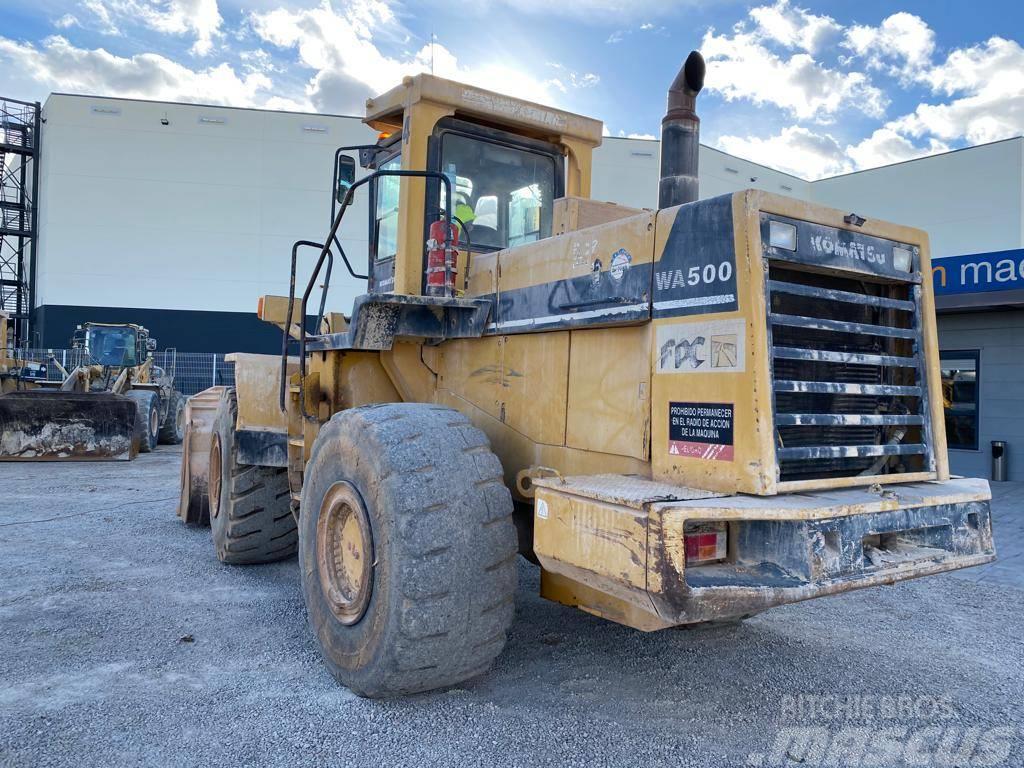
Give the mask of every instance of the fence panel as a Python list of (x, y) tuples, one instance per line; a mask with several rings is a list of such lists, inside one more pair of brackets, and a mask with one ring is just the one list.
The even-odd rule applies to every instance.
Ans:
[(172, 349), (154, 353), (155, 364), (174, 373), (176, 388), (187, 396), (195, 394), (211, 386), (220, 385), (232, 386), (235, 382), (233, 364), (225, 362), (223, 354), (208, 353), (176, 352)]
[[(218, 385), (234, 385), (234, 364), (225, 362), (223, 354), (209, 353), (180, 352), (170, 349), (153, 353), (154, 364), (174, 374), (175, 388), (187, 396), (193, 395), (211, 386)], [(64, 377), (61, 367), (70, 373), (75, 367), (89, 363), (84, 349), (33, 349), (19, 348), (10, 351), (25, 379), (41, 378), (50, 381), (61, 381)]]

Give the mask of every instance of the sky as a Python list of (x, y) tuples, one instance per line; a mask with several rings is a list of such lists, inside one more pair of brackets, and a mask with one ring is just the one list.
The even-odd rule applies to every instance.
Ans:
[(654, 138), (659, 134), (666, 89), (691, 48), (701, 50), (708, 63), (706, 87), (698, 102), (704, 144), (811, 180), (1024, 134), (1024, 4), (1018, 0), (951, 2), (940, 0), (764, 0), (752, 3), (729, 0), (469, 0), (443, 3), (406, 0), (0, 0), (0, 95), (40, 101), (51, 91), (360, 115), (366, 98), (396, 86), (404, 75), (424, 71), (603, 119), (607, 136)]

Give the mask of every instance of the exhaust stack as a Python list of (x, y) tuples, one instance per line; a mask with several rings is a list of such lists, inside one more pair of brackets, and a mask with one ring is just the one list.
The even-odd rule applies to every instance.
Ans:
[(668, 91), (667, 111), (662, 123), (661, 156), (661, 172), (659, 186), (659, 208), (662, 209), (698, 200), (699, 126), (700, 122), (696, 112), (696, 98), (703, 87), (706, 68), (702, 54), (692, 50)]

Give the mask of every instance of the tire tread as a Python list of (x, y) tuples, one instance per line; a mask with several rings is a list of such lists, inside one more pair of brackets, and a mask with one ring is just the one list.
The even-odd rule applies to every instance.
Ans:
[[(517, 543), (511, 495), (502, 482), (502, 467), (484, 435), (464, 415), (440, 405), (395, 403), (361, 407), (337, 413), (321, 430), (307, 468), (307, 487), (316, 486), (307, 498), (320, 499), (330, 481), (315, 482), (315, 474), (333, 461), (349, 465), (372, 461), (377, 504), (386, 509), (390, 522), (388, 571), (391, 591), (383, 623), (381, 649), (368, 668), (350, 669), (331, 658), (332, 641), (323, 634), (334, 617), (310, 615), (331, 670), (340, 681), (361, 695), (375, 697), (401, 695), (454, 685), (486, 670), (503, 648), (514, 613)], [(303, 548), (314, 522), (305, 520), (320, 513), (304, 506), (300, 518), (304, 521)], [(309, 607), (309, 589), (319, 589), (315, 573), (301, 569)], [(307, 553), (300, 553), (303, 563), (309, 562)]]
[(234, 565), (268, 563), (293, 556), (298, 550), (298, 529), (289, 507), (290, 496), (286, 468), (240, 465), (236, 460), (235, 426), (237, 421), (237, 397), (233, 388), (224, 392), (215, 427), (221, 438), (222, 452), (228, 452), (228, 470), (224, 475), (221, 497), (222, 508), (215, 517), (211, 508), (211, 527), (218, 559), (225, 563)]

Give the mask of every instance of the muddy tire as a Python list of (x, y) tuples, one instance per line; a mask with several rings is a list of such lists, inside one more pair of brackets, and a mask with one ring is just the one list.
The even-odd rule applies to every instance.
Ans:
[(319, 432), (306, 471), (300, 518), (300, 574), (309, 620), (332, 675), (357, 694), (374, 698), (414, 693), (456, 684), (484, 672), (503, 648), (514, 613), (517, 541), (511, 496), (502, 481), (502, 469), (485, 436), (460, 413), (436, 405), (405, 403), (362, 407), (338, 413)]
[(169, 399), (167, 412), (159, 433), (159, 443), (176, 445), (183, 443), (185, 430), (185, 411), (186, 399), (182, 393), (172, 389)]
[(135, 401), (137, 410), (135, 425), (135, 433), (138, 438), (140, 453), (149, 453), (158, 445), (160, 427), (159, 408), (159, 400), (156, 392), (145, 390), (130, 390), (125, 395)]
[(294, 555), (297, 549), (297, 527), (290, 509), (290, 496), (286, 468), (243, 465), (237, 462), (237, 442), (236, 438), (237, 402), (235, 389), (228, 389), (223, 392), (211, 437), (209, 483), (209, 510), (212, 535), (218, 559), (226, 564), (255, 564), (277, 561)]

